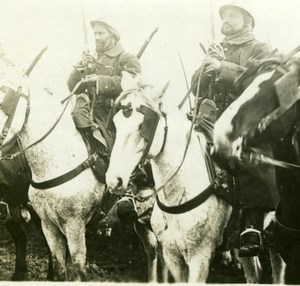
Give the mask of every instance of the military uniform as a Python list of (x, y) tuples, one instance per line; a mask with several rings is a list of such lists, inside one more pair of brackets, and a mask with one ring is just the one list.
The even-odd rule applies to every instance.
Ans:
[[(225, 55), (225, 59), (221, 61), (221, 69), (212, 82), (210, 76), (202, 72), (202, 76), (200, 82), (200, 97), (205, 98), (210, 97), (216, 103), (217, 109), (217, 117), (235, 100), (250, 83), (250, 81), (245, 80), (242, 88), (237, 90), (234, 84), (235, 79), (249, 66), (270, 54), (271, 50), (268, 44), (257, 41), (251, 32), (245, 32), (237, 37), (229, 40), (224, 40), (221, 44)], [(279, 198), (275, 181), (275, 173), (273, 167), (260, 165), (251, 167), (241, 168), (240, 169), (236, 178), (236, 182), (238, 186), (239, 196), (239, 204), (241, 208), (260, 208), (266, 210), (274, 210)], [(259, 142), (257, 147), (263, 150), (263, 154), (271, 155), (270, 146), (262, 146)], [(197, 78), (203, 69), (201, 66), (193, 75), (192, 82)], [(195, 96), (198, 91), (196, 86), (193, 91)], [(209, 89), (212, 89), (210, 93)]]
[(68, 82), (69, 91), (72, 91), (77, 83), (88, 75), (94, 74), (97, 75), (96, 84), (87, 88), (88, 92), (77, 95), (77, 100), (72, 115), (77, 128), (86, 128), (95, 125), (96, 122), (105, 138), (109, 149), (111, 150), (114, 140), (114, 134), (106, 130), (106, 124), (109, 112), (111, 108), (113, 101), (118, 97), (122, 90), (121, 85), (121, 81), (122, 71), (126, 71), (134, 75), (141, 72), (141, 68), (138, 59), (134, 56), (125, 52), (120, 44), (116, 43), (115, 45), (98, 57), (97, 61), (93, 63), (92, 67), (81, 68), (81, 62), (75, 67), (70, 76)]
[[(218, 118), (226, 108), (237, 98), (250, 82), (248, 82), (244, 85), (242, 90), (237, 90), (234, 85), (235, 80), (246, 68), (248, 66), (270, 54), (271, 50), (268, 44), (257, 41), (251, 32), (246, 32), (238, 37), (230, 40), (224, 39), (221, 43), (225, 55), (225, 59), (221, 61), (221, 68), (219, 74), (214, 79), (212, 83), (211, 76), (206, 74), (202, 74), (200, 86), (201, 86), (200, 92), (200, 96), (204, 98), (209, 98), (209, 88), (212, 88), (212, 100), (217, 104)], [(202, 65), (194, 74), (192, 78), (192, 82), (197, 78), (199, 74), (203, 69)], [(197, 91), (197, 85), (194, 85), (193, 94), (196, 95)]]

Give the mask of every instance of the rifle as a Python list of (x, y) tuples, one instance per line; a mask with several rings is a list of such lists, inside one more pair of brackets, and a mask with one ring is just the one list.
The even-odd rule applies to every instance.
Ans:
[(182, 100), (178, 106), (179, 109), (181, 109), (185, 102), (189, 97), (189, 96), (196, 85), (198, 81), (198, 79), (200, 75), (201, 73), (200, 71), (199, 75), (199, 76), (196, 77), (194, 79), (190, 87)]
[[(189, 90), (189, 86), (187, 78), (187, 76), (184, 66), (182, 58), (179, 52), (180, 51), (176, 51), (178, 52), (178, 54), (180, 61), (183, 72), (185, 79), (187, 90)], [(190, 110), (192, 109), (191, 100), (189, 95), (188, 94), (189, 104)]]
[(137, 57), (139, 60), (147, 47), (151, 40), (158, 30), (158, 26), (150, 35), (149, 37), (144, 43), (139, 51), (137, 55)]
[[(151, 40), (157, 31), (158, 31), (158, 26), (151, 34), (149, 37), (144, 43), (139, 51), (137, 55), (137, 58), (140, 59), (140, 58), (144, 52)], [(62, 104), (64, 104), (69, 98), (70, 97), (73, 95), (73, 91), (71, 94), (62, 100), (61, 101)], [(80, 81), (76, 86), (76, 87), (80, 85), (78, 84), (81, 83)], [(74, 87), (74, 91), (76, 90)]]
[(33, 69), (44, 53), (47, 49), (48, 48), (47, 46), (43, 48), (40, 52), (35, 58), (31, 64), (27, 69), (24, 74), (25, 76), (29, 76)]

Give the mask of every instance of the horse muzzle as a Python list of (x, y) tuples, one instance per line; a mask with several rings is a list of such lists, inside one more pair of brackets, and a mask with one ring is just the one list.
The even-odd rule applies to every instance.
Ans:
[(126, 187), (125, 189), (122, 178), (118, 177), (114, 180), (107, 180), (108, 191), (112, 194), (119, 195), (124, 195), (127, 189)]

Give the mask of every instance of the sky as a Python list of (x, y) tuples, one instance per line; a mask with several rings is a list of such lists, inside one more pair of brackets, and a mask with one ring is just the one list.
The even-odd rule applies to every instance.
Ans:
[[(193, 73), (200, 65), (204, 55), (200, 47), (199, 42), (206, 46), (213, 40), (211, 34), (211, 23), (213, 23), (217, 43), (223, 38), (220, 32), (221, 23), (218, 13), (218, 8), (227, 1), (218, 0), (51, 0), (0, 0), (0, 41), (12, 59), (25, 70), (41, 49), (47, 45), (48, 49), (30, 76), (32, 81), (41, 86), (50, 88), (56, 97), (63, 99), (68, 93), (66, 82), (74, 64), (80, 60), (82, 50), (86, 49), (81, 8), (82, 3), (85, 19), (85, 24), (88, 35), (88, 46), (93, 50), (93, 36), (89, 21), (95, 19), (104, 19), (117, 29), (121, 35), (121, 43), (128, 52), (137, 54), (141, 46), (155, 28), (160, 28), (141, 58), (142, 71), (161, 84), (166, 81), (170, 80), (171, 94), (178, 103), (187, 90), (185, 80), (178, 53), (181, 56), (189, 83)], [(300, 19), (299, 14), (300, 0), (241, 0), (249, 9), (255, 18), (256, 24), (254, 31), (258, 39), (269, 43), (283, 52), (288, 52), (300, 44)]]

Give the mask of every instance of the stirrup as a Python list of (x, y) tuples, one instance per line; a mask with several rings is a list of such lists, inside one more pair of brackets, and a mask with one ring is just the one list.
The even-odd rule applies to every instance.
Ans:
[(120, 220), (124, 225), (133, 223), (134, 222), (138, 219), (137, 209), (135, 201), (133, 197), (126, 195), (123, 197), (117, 202), (118, 206), (118, 216)]
[(263, 252), (263, 240), (262, 236), (261, 231), (255, 229), (251, 226), (245, 230), (240, 234), (239, 245), (239, 256), (244, 257), (257, 256)]

